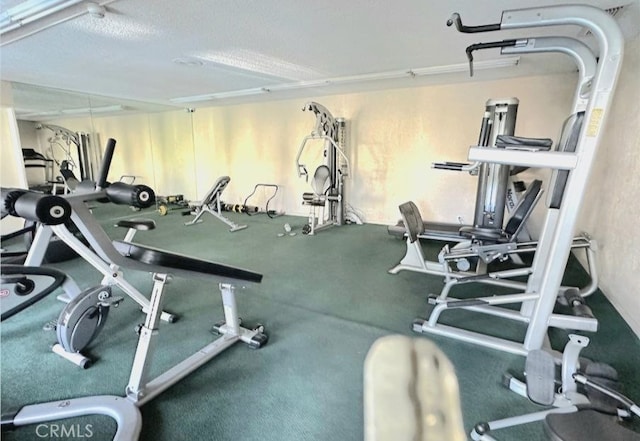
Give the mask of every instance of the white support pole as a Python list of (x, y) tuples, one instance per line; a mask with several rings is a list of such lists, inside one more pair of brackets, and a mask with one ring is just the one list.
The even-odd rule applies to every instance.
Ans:
[(152, 337), (157, 333), (162, 309), (164, 287), (170, 281), (170, 276), (156, 273), (153, 276), (154, 283), (151, 296), (149, 313), (147, 313), (144, 325), (140, 329), (140, 334), (137, 347), (132, 366), (128, 385), (126, 388), (127, 397), (136, 402), (145, 396), (145, 386), (147, 382), (148, 372), (152, 359), (155, 341)]

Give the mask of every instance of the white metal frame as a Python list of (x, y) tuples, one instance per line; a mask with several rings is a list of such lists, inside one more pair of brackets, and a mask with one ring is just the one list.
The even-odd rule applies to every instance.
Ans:
[[(325, 157), (329, 163), (335, 160), (335, 167), (332, 163), (327, 165), (331, 171), (331, 188), (336, 190), (336, 194), (316, 195), (318, 200), (308, 201), (303, 201), (303, 205), (309, 205), (309, 224), (310, 230), (307, 235), (313, 235), (318, 231), (333, 226), (342, 224), (345, 213), (343, 196), (344, 190), (344, 178), (350, 176), (351, 171), (349, 160), (343, 149), (344, 145), (341, 145), (339, 133), (341, 123), (345, 124), (344, 119), (340, 118), (334, 119), (330, 112), (323, 106), (315, 102), (310, 102), (304, 105), (303, 110), (309, 109), (316, 113), (316, 125), (310, 134), (304, 137), (301, 143), (295, 160), (298, 177), (304, 176), (307, 180), (309, 175), (305, 164), (299, 162), (308, 140), (324, 140)], [(335, 209), (331, 208), (335, 203)], [(320, 208), (320, 214), (318, 214), (318, 208)], [(323, 205), (318, 204), (323, 201)]]
[(155, 273), (150, 308), (147, 313), (145, 323), (141, 328), (137, 347), (124, 397), (114, 396), (91, 396), (25, 406), (16, 413), (12, 420), (13, 426), (21, 426), (46, 422), (87, 415), (103, 415), (113, 418), (118, 425), (113, 441), (134, 441), (138, 439), (142, 425), (142, 417), (139, 408), (193, 372), (236, 343), (242, 341), (248, 344), (258, 334), (262, 333), (263, 327), (251, 330), (240, 326), (235, 297), (235, 287), (229, 283), (220, 283), (219, 287), (222, 294), (225, 323), (219, 330), (222, 335), (184, 360), (152, 380), (148, 379), (153, 354), (157, 341), (158, 331), (165, 286), (171, 280), (168, 273)]
[[(580, 353), (589, 343), (589, 338), (571, 333), (562, 355), (559, 381), (554, 377), (546, 378), (539, 372), (529, 372), (525, 382), (509, 376), (504, 383), (510, 390), (527, 399), (536, 399), (536, 388), (542, 388), (543, 392), (541, 396), (546, 399), (549, 385), (558, 386), (548, 403), (537, 403), (550, 406), (545, 410), (476, 424), (469, 435), (473, 441), (497, 441), (493, 436), (493, 432), (502, 429), (544, 420), (550, 414), (578, 412), (582, 408), (588, 408), (591, 404), (589, 397), (578, 390), (578, 384), (588, 384), (617, 401), (627, 404), (623, 396), (608, 388), (601, 389), (580, 372)], [(629, 412), (640, 415), (640, 409), (633, 404), (627, 409), (618, 409), (623, 412)], [(534, 366), (538, 361), (533, 361)], [(541, 370), (547, 370), (543, 366)], [(536, 354), (536, 359), (540, 356)]]
[[(582, 83), (577, 88), (581, 95), (574, 100), (574, 111), (585, 106), (585, 122), (582, 127), (575, 152), (542, 152), (510, 151), (502, 152), (498, 155), (488, 149), (470, 147), (469, 160), (565, 170), (570, 171), (562, 203), (559, 209), (549, 209), (525, 292), (517, 297), (518, 302), (524, 300), (519, 313), (511, 314), (498, 313), (482, 303), (497, 304), (506, 303), (517, 298), (476, 299), (478, 303), (467, 305), (450, 305), (517, 320), (528, 323), (524, 342), (516, 342), (437, 323), (433, 324), (429, 320), (414, 324), (414, 331), (433, 333), (516, 354), (526, 355), (529, 351), (539, 349), (548, 344), (547, 331), (550, 326), (592, 331), (596, 330), (597, 322), (581, 317), (557, 317), (553, 312), (564, 272), (573, 243), (575, 228), (587, 182), (614, 92), (623, 56), (623, 38), (617, 24), (606, 12), (594, 7), (582, 5), (566, 5), (504, 11), (499, 29), (519, 29), (545, 26), (576, 25), (590, 29), (596, 38), (600, 51), (596, 72), (589, 84), (590, 90), (586, 94)], [(579, 52), (570, 50), (568, 54), (579, 58)]]
[[(100, 284), (119, 287), (147, 313), (149, 306), (149, 300), (138, 290), (125, 280), (119, 266), (115, 261), (118, 256), (109, 238), (104, 231), (96, 221), (85, 202), (98, 200), (107, 196), (103, 190), (90, 193), (65, 195), (65, 199), (69, 202), (72, 208), (71, 220), (78, 228), (88, 242), (89, 246), (80, 241), (64, 224), (55, 226), (39, 225), (25, 261), (25, 266), (40, 266), (44, 261), (44, 256), (53, 233), (80, 256), (104, 276)], [(73, 297), (82, 291), (69, 277), (64, 291)], [(163, 311), (161, 319), (170, 322), (175, 321), (175, 315)]]
[[(256, 343), (253, 339), (264, 331), (262, 326), (252, 329), (243, 328), (238, 314), (233, 283), (255, 281), (229, 271), (234, 268), (219, 265), (214, 274), (149, 264), (127, 257), (118, 251), (84, 205), (85, 196), (69, 197), (73, 210), (72, 219), (96, 251), (91, 263), (103, 270), (107, 261), (112, 262), (112, 268), (126, 267), (153, 273), (153, 289), (149, 300), (140, 294), (145, 301), (134, 298), (139, 303), (146, 303), (146, 320), (140, 331), (137, 347), (124, 397), (112, 396), (94, 396), (25, 406), (12, 417), (12, 425), (17, 426), (33, 424), (86, 415), (104, 415), (113, 418), (117, 424), (117, 430), (113, 440), (118, 441), (134, 441), (138, 439), (142, 425), (142, 417), (139, 408), (234, 344), (241, 341), (257, 348), (267, 340)], [(162, 311), (165, 288), (174, 272), (180, 275), (204, 276), (209, 280), (221, 281), (218, 285), (221, 292), (225, 322), (216, 329), (222, 335), (192, 355), (152, 380), (148, 379), (161, 318), (167, 314)], [(84, 254), (87, 248), (63, 226), (52, 230)], [(111, 279), (124, 289), (120, 278), (113, 274)], [(89, 197), (99, 197), (98, 193), (91, 193)], [(127, 243), (123, 242), (118, 244), (127, 247)], [(83, 214), (89, 216), (83, 219)]]

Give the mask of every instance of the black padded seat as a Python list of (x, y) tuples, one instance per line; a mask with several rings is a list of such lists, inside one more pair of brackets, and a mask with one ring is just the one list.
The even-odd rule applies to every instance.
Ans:
[(496, 139), (496, 147), (508, 149), (529, 150), (550, 150), (553, 144), (552, 140), (548, 138), (531, 138), (508, 135), (498, 135)]
[(417, 240), (419, 235), (423, 228), (423, 221), (421, 217), (420, 213), (416, 205), (411, 201), (407, 201), (409, 202), (404, 203), (399, 206), (399, 210), (403, 219), (403, 221), (406, 227), (407, 233), (411, 243), (413, 243)]
[(520, 204), (516, 208), (513, 214), (508, 221), (505, 227), (505, 232), (510, 238), (517, 234), (530, 215), (542, 191), (542, 181), (538, 180), (534, 180), (525, 193)]
[(459, 229), (459, 233), (464, 237), (481, 241), (499, 242), (504, 241), (508, 241), (508, 237), (507, 237), (502, 229), (498, 228), (487, 228), (471, 226), (466, 226)]
[(462, 236), (482, 241), (501, 242), (506, 242), (515, 240), (517, 235), (533, 210), (542, 190), (542, 182), (539, 180), (534, 180), (530, 185), (516, 209), (503, 230), (499, 228), (488, 228), (468, 226), (460, 228), (459, 231)]
[(130, 268), (152, 272), (171, 274), (182, 277), (211, 277), (236, 280), (255, 283), (260, 283), (264, 275), (252, 271), (204, 260), (199, 259), (146, 246), (122, 241), (114, 241), (113, 244), (116, 249), (131, 265), (122, 264)]
[(60, 170), (60, 174), (64, 180), (64, 182), (70, 191), (75, 191), (75, 190), (80, 182), (69, 168), (64, 168), (61, 166)]
[(142, 219), (139, 218), (135, 219), (127, 219), (118, 221), (116, 225), (118, 227), (129, 228), (133, 228), (142, 231), (146, 231), (155, 229), (156, 225), (154, 220), (150, 219)]
[(587, 441), (591, 440), (596, 441), (640, 441), (640, 434), (637, 433), (618, 424), (614, 416), (608, 415), (589, 409), (585, 409), (577, 412), (564, 414), (554, 413), (547, 415), (544, 421), (544, 430), (551, 441)]

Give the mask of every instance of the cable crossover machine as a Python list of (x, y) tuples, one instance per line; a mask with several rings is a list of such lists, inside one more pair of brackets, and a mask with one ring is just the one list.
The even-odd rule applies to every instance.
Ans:
[(308, 183), (309, 173), (305, 164), (301, 163), (301, 157), (309, 140), (324, 140), (323, 149), (324, 163), (318, 166), (314, 171), (311, 182), (312, 192), (303, 192), (303, 205), (310, 206), (309, 221), (303, 228), (303, 234), (313, 235), (318, 231), (329, 227), (342, 225), (347, 221), (362, 224), (361, 220), (355, 213), (346, 211), (344, 183), (344, 178), (349, 176), (350, 170), (349, 160), (345, 153), (346, 143), (346, 120), (342, 118), (334, 118), (330, 112), (323, 106), (315, 102), (309, 102), (303, 107), (303, 111), (308, 110), (313, 112), (316, 117), (316, 124), (312, 132), (303, 139), (296, 157), (296, 164), (298, 177), (304, 176)]

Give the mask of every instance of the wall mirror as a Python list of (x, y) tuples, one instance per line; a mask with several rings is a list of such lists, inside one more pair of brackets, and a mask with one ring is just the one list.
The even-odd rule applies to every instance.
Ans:
[[(163, 180), (155, 174), (163, 169), (160, 161), (167, 155), (163, 138), (151, 133), (152, 122), (168, 112), (172, 113), (178, 110), (173, 107), (124, 99), (99, 96), (14, 82), (11, 85), (12, 101), (18, 128), (26, 179), (30, 188), (41, 191), (62, 193), (72, 191), (71, 180), (95, 180), (100, 166), (104, 146), (108, 138), (124, 141), (126, 151), (114, 160), (114, 174), (110, 174), (111, 178), (133, 181), (139, 176), (149, 183)], [(188, 142), (180, 147), (183, 154), (185, 148), (192, 148), (191, 121), (186, 112), (182, 118), (171, 118), (173, 125), (184, 125), (178, 128)]]

